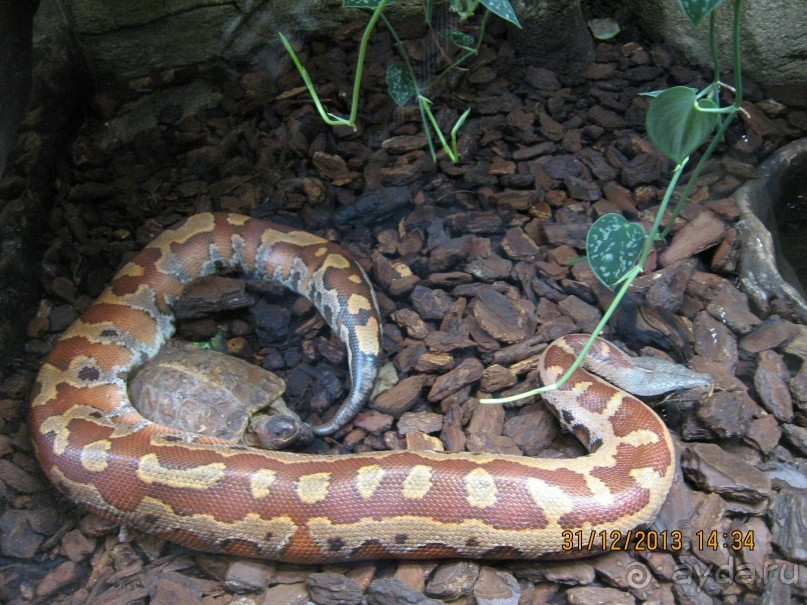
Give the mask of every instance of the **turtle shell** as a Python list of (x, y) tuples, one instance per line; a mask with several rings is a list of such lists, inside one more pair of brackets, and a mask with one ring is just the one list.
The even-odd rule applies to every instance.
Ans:
[(208, 350), (191, 347), (187, 348), (166, 348), (141, 368), (129, 382), (129, 391), (132, 402), (141, 414), (152, 421), (199, 434), (216, 437), (236, 442), (241, 440), (252, 415), (259, 411), (271, 407), (287, 410), (281, 397), (285, 389), (285, 382), (274, 374), (260, 367), (237, 358)]

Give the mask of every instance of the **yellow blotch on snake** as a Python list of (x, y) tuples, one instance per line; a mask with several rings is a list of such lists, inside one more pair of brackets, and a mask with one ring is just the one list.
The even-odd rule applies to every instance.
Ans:
[(157, 483), (171, 487), (202, 490), (211, 489), (225, 476), (226, 465), (220, 462), (182, 469), (162, 466), (156, 454), (150, 453), (140, 458), (137, 470), (137, 475), (140, 480), (148, 484)]

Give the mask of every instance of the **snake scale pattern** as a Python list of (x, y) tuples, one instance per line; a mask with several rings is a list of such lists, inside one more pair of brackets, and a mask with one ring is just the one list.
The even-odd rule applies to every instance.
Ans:
[[(302, 563), (340, 562), (374, 558), (533, 558), (578, 556), (592, 553), (563, 551), (563, 530), (623, 532), (653, 520), (667, 495), (676, 469), (672, 437), (659, 417), (635, 397), (581, 368), (561, 390), (544, 396), (555, 414), (593, 453), (574, 459), (539, 459), (501, 455), (391, 451), (340, 456), (308, 455), (255, 449), (181, 431), (146, 420), (132, 407), (127, 394), (127, 376), (155, 354), (174, 331), (171, 305), (191, 281), (225, 266), (278, 282), (310, 299), (347, 346), (352, 391), (332, 419), (314, 430), (325, 436), (350, 421), (368, 396), (376, 374), (380, 347), (380, 316), (369, 280), (358, 264), (337, 246), (309, 233), (235, 214), (209, 213), (195, 215), (163, 233), (118, 272), (100, 298), (64, 333), (44, 362), (35, 385), (31, 405), (30, 427), (38, 458), (48, 478), (69, 498), (98, 514), (197, 550)], [(544, 382), (554, 382), (572, 362), (587, 337), (572, 334), (555, 341), (545, 351), (539, 368)], [(634, 370), (630, 358), (606, 341), (598, 341), (588, 357), (590, 366), (610, 380), (629, 377)]]

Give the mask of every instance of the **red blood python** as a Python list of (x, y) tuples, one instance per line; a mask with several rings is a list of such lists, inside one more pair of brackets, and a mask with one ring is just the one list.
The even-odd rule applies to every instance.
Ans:
[[(540, 459), (502, 455), (397, 451), (338, 456), (308, 455), (254, 449), (156, 424), (144, 418), (132, 406), (127, 394), (127, 378), (133, 369), (155, 355), (174, 330), (171, 306), (191, 280), (225, 266), (278, 282), (310, 299), (348, 347), (352, 391), (332, 420), (314, 430), (326, 435), (350, 421), (367, 397), (376, 374), (380, 345), (380, 319), (371, 285), (359, 265), (337, 246), (309, 233), (235, 214), (209, 213), (192, 216), (161, 235), (119, 271), (103, 294), (59, 339), (43, 364), (33, 391), (30, 428), (39, 461), (50, 480), (71, 499), (95, 513), (197, 550), (302, 563), (338, 562), (374, 558), (539, 558), (589, 554), (563, 551), (564, 530), (624, 532), (654, 519), (670, 488), (676, 466), (672, 438), (657, 415), (633, 396), (580, 368), (563, 388), (545, 397), (559, 419), (593, 451), (576, 459)], [(570, 365), (586, 338), (575, 334), (558, 339), (546, 349), (539, 368), (544, 382), (553, 382)], [(630, 358), (605, 341), (598, 341), (589, 355), (590, 363), (622, 378), (635, 371)], [(635, 382), (649, 382), (640, 369)]]

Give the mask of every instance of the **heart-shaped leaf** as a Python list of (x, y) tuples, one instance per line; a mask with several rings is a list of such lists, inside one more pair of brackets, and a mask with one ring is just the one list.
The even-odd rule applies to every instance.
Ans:
[(588, 260), (596, 277), (611, 290), (634, 265), (646, 241), (646, 235), (643, 228), (637, 223), (629, 223), (622, 215), (611, 213), (600, 217), (591, 227), (587, 235), (586, 248)]
[(386, 74), (386, 80), (390, 95), (397, 105), (403, 107), (416, 92), (416, 87), (404, 65), (401, 63), (393, 63), (388, 68)]
[(458, 47), (471, 52), (476, 52), (474, 47), (475, 41), (474, 37), (467, 33), (456, 30), (446, 30), (440, 33), (445, 38), (451, 41)]
[(492, 12), (499, 16), (501, 18), (509, 21), (520, 28), (521, 25), (513, 9), (508, 0), (480, 0), (483, 5)]
[(660, 151), (678, 164), (685, 159), (703, 143), (718, 123), (717, 114), (699, 111), (696, 102), (703, 108), (716, 108), (714, 102), (708, 99), (697, 100), (697, 90), (688, 87), (678, 86), (663, 91), (652, 100), (646, 117), (646, 127), (649, 138)]
[(683, 10), (691, 22), (696, 26), (701, 22), (703, 18), (725, 1), (723, 0), (678, 0)]

